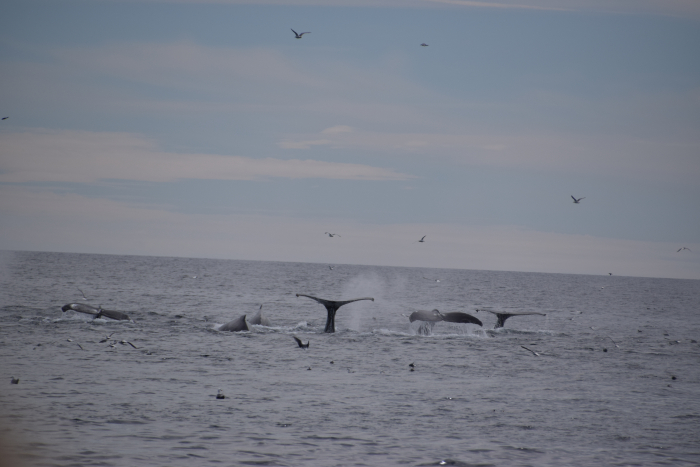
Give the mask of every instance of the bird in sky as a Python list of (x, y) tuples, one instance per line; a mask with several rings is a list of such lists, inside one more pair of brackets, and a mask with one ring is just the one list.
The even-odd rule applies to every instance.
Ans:
[(327, 232), (324, 233), (328, 235), (328, 236), (332, 238), (332, 237), (336, 236), (341, 237), (339, 234), (335, 234)]
[(690, 249), (686, 247), (683, 247), (677, 250), (677, 252), (679, 252), (683, 250), (693, 251), (691, 250)]
[(6, 120), (9, 119), (9, 115), (8, 117), (3, 117), (2, 120)]
[(425, 43), (423, 43), (419, 44), (423, 47), (427, 47), (429, 45)]
[(573, 195), (571, 196), (574, 202), (574, 204), (579, 204), (581, 200), (585, 199), (585, 197), (580, 198), (576, 199)]
[(427, 235), (425, 236), (424, 236), (419, 240), (417, 241), (420, 242), (425, 242), (424, 238), (425, 239)]
[(306, 32), (298, 33), (292, 29), (291, 28), (292, 32), (294, 32), (296, 40), (297, 39), (301, 39), (304, 34), (307, 34), (311, 32)]

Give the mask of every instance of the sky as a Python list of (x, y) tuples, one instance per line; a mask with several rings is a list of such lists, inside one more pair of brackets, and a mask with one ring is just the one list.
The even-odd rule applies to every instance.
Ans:
[[(540, 272), (700, 279), (700, 3), (695, 0), (515, 0), (511, 1), (415, 0), (177, 0), (6, 0), (0, 18), (0, 118), (0, 163), (0, 249)], [(297, 40), (291, 30), (310, 33)]]

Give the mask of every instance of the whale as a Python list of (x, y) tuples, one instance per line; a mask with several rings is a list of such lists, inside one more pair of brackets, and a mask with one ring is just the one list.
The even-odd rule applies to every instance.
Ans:
[(503, 328), (506, 320), (514, 316), (537, 315), (546, 316), (546, 314), (537, 312), (500, 312), (494, 311), (487, 309), (478, 309), (475, 311), (485, 311), (493, 314), (497, 316), (497, 321), (494, 329)]
[(76, 303), (70, 303), (62, 306), (62, 311), (65, 312), (71, 310), (82, 313), (93, 315), (95, 319), (105, 317), (115, 320), (130, 320), (129, 316), (125, 313), (119, 311), (102, 309), (101, 307), (94, 307), (86, 304)]
[(329, 333), (335, 333), (335, 316), (338, 309), (345, 305), (356, 301), (367, 300), (374, 301), (374, 298), (370, 297), (359, 298), (343, 301), (338, 301), (328, 300), (304, 294), (297, 293), (296, 297), (306, 297), (316, 301), (324, 306), (327, 311), (327, 319), (324, 332)]
[(272, 325), (268, 318), (262, 314), (262, 306), (261, 304), (259, 310), (251, 317), (247, 319), (248, 324), (255, 325), (260, 325), (269, 327)]
[(412, 313), (409, 317), (410, 322), (418, 321), (431, 322), (435, 323), (441, 321), (457, 323), (469, 323), (478, 324), (479, 326), (483, 326), (482, 322), (473, 316), (462, 312), (454, 312), (442, 313), (436, 309), (429, 311), (417, 311)]
[(246, 316), (245, 314), (221, 326), (218, 330), (221, 331), (237, 332), (244, 331), (249, 331), (246, 321)]
[(418, 321), (422, 324), (418, 330), (418, 334), (423, 335), (430, 335), (435, 324), (442, 321), (456, 323), (472, 323), (481, 326), (483, 325), (481, 321), (475, 317), (466, 313), (460, 312), (455, 312), (441, 313), (437, 308), (429, 311), (425, 310), (417, 311), (413, 312), (409, 317), (410, 322)]

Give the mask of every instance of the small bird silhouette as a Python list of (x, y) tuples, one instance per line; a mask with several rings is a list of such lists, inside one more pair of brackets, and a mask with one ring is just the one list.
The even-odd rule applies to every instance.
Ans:
[(303, 344), (301, 340), (295, 336), (293, 336), (299, 347), (304, 349), (308, 349), (309, 347), (310, 341), (309, 341), (305, 344)]
[(420, 240), (417, 241), (420, 242), (425, 242), (425, 239), (427, 235), (423, 236)]
[(325, 232), (328, 236), (332, 238), (333, 237), (335, 236), (342, 237), (338, 234), (334, 234), (329, 232)]
[(11, 377), (11, 384), (18, 384), (19, 382), (19, 378)]
[(429, 45), (425, 43), (421, 43), (420, 45), (424, 47), (426, 47)]
[(304, 34), (307, 34), (311, 32), (306, 32), (298, 33), (292, 29), (291, 28), (292, 32), (294, 32), (296, 40), (297, 39), (301, 39)]
[(216, 396), (216, 399), (225, 399), (226, 396), (223, 393), (222, 388), (218, 389), (218, 392)]
[(677, 250), (677, 252), (679, 252), (683, 250), (693, 251), (691, 250), (690, 249), (686, 247), (683, 247)]
[(3, 117), (2, 120), (6, 120), (10, 118), (8, 117)]
[(585, 199), (585, 197), (580, 198), (576, 199), (572, 194), (571, 198), (572, 197), (574, 204), (579, 204), (581, 200)]

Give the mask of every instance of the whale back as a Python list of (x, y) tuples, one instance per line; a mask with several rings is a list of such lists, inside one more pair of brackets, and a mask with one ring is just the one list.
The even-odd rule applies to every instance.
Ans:
[(271, 322), (263, 315), (262, 310), (262, 306), (252, 317), (247, 319), (248, 323), (252, 325), (258, 325), (267, 326), (267, 327), (271, 326)]
[(89, 305), (77, 303), (71, 303), (63, 306), (61, 311), (65, 312), (71, 310), (78, 312), (87, 314), (96, 315), (100, 312), (98, 309)]
[(223, 325), (219, 329), (219, 331), (226, 331), (233, 332), (248, 331), (249, 329), (246, 322), (246, 314), (241, 316)]
[(410, 322), (419, 321), (432, 322), (436, 322), (441, 321), (444, 319), (441, 313), (436, 309), (430, 311), (424, 310), (413, 312), (409, 317)]
[(470, 323), (477, 324), (481, 327), (483, 325), (481, 321), (475, 317), (466, 313), (460, 312), (450, 312), (448, 313), (443, 313), (442, 315), (445, 322), (460, 323)]

